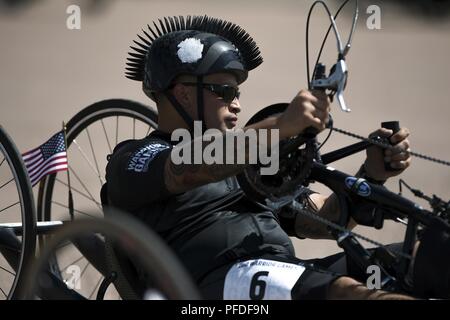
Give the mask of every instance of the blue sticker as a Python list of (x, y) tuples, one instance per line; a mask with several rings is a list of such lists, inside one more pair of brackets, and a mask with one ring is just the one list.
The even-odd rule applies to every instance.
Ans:
[[(371, 193), (371, 189), (369, 185), (369, 184), (364, 181), (363, 181), (359, 183), (356, 190), (353, 190), (359, 195), (365, 197), (369, 196)], [(353, 189), (354, 184), (357, 182), (358, 178), (354, 177), (347, 177), (345, 180), (345, 184), (349, 189)]]
[(147, 172), (149, 164), (160, 152), (169, 148), (169, 145), (158, 143), (154, 143), (146, 145), (133, 154), (127, 165), (127, 170), (137, 172)]

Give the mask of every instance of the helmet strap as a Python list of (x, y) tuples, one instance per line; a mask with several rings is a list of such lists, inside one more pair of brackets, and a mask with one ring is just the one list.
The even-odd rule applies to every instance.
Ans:
[(198, 76), (197, 79), (197, 105), (198, 117), (202, 124), (202, 132), (203, 134), (206, 130), (206, 124), (204, 114), (204, 104), (203, 85), (203, 76)]
[(188, 113), (187, 113), (183, 107), (174, 96), (170, 93), (166, 91), (164, 94), (168, 99), (171, 103), (177, 112), (183, 119), (187, 125), (189, 129), (190, 132), (193, 132), (194, 128), (194, 124), (192, 119)]

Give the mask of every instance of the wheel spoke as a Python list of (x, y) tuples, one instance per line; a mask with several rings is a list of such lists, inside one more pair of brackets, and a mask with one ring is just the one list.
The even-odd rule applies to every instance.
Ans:
[(0, 213), (16, 205), (20, 203), (20, 201), (17, 202), (6, 207), (0, 210)]
[(106, 130), (103, 120), (103, 119), (100, 120), (103, 128), (103, 129), (106, 139), (110, 153), (112, 153), (112, 149), (111, 146)]
[(100, 174), (94, 167), (94, 166), (88, 158), (84, 151), (82, 149), (79, 145), (75, 139), (73, 141), (84, 158), (89, 165), (90, 167), (99, 178), (101, 180)]
[(88, 300), (89, 299), (91, 299), (94, 293), (99, 286), (102, 281), (103, 278), (105, 278), (101, 275), (96, 285), (89, 296)]
[(4, 162), (6, 158), (3, 158), (3, 159), (0, 164), (0, 168)]
[(87, 193), (88, 193), (91, 198), (92, 201), (98, 206), (100, 210), (102, 210), (101, 205), (101, 204), (97, 202), (93, 196), (89, 191), (86, 186), (81, 180), (71, 166), (69, 164), (69, 170), (71, 170), (71, 171), (82, 186)]
[[(95, 202), (95, 199), (93, 199), (88, 195), (87, 195), (81, 191), (77, 189), (72, 186), (71, 185), (71, 190), (79, 194), (87, 199), (92, 201)], [(56, 177), (56, 181), (68, 187), (70, 186), (65, 182), (57, 178)]]
[(90, 146), (91, 150), (94, 160), (95, 165), (98, 173), (98, 175), (100, 182), (100, 186), (104, 185), (103, 184), (103, 180), (100, 174), (100, 172), (97, 160), (95, 154), (95, 153), (92, 142), (88, 128), (86, 128), (86, 130)]
[(12, 179), (0, 186), (0, 190), (1, 189), (8, 184), (13, 181), (14, 181), (14, 178), (12, 178)]
[[(75, 212), (88, 216), (92, 218), (96, 218), (96, 217), (89, 214), (76, 209), (74, 209)], [(69, 207), (68, 206), (61, 203), (57, 202), (53, 200), (52, 203), (58, 205), (67, 209), (69, 209)]]
[(1, 266), (0, 265), (0, 269), (13, 276), (17, 275), (16, 274), (5, 268)]
[(7, 298), (7, 294), (5, 293), (1, 287), (0, 286), (0, 290), (3, 295)]
[(83, 269), (80, 275), (80, 279), (86, 271), (88, 266), (91, 265), (88, 259), (86, 259), (87, 261), (87, 263)]

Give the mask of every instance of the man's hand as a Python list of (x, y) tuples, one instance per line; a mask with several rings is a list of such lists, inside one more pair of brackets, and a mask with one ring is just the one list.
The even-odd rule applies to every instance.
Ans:
[(279, 116), (278, 121), (278, 127), (280, 131), (280, 139), (283, 139), (298, 135), (308, 127), (312, 127), (316, 128), (320, 131), (324, 130), (329, 119), (330, 106), (330, 102), (329, 98), (324, 91), (313, 90), (313, 91), (301, 90), (294, 98), (284, 113)]
[[(384, 149), (374, 146), (367, 149), (367, 157), (365, 163), (365, 169), (368, 176), (376, 180), (386, 180), (391, 177), (401, 174), (406, 168), (410, 166), (411, 161), (410, 150), (410, 145), (407, 138), (409, 135), (409, 130), (405, 128), (401, 128), (396, 134), (392, 135), (392, 130), (381, 128), (369, 135), (371, 137), (375, 136), (386, 137), (390, 137), (390, 141), (393, 145), (393, 149)], [(389, 162), (392, 168), (398, 170), (392, 171), (387, 171), (384, 166), (384, 161)]]

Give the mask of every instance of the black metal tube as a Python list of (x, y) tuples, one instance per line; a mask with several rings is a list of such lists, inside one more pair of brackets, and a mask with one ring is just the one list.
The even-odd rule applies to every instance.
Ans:
[(0, 228), (0, 252), (11, 267), (16, 273), (18, 268), (19, 264), (22, 244), (20, 240), (17, 238), (12, 230), (5, 228)]
[(321, 156), (322, 157), (322, 161), (324, 164), (328, 164), (346, 157), (367, 149), (368, 147), (372, 145), (370, 142), (365, 141), (361, 141), (361, 142), (356, 143), (340, 149), (327, 153)]

